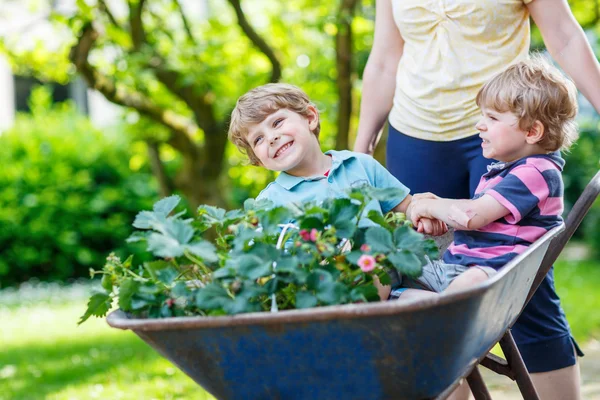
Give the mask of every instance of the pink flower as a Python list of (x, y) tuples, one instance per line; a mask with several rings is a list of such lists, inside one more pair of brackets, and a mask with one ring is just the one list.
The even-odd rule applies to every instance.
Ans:
[(318, 232), (316, 228), (313, 228), (310, 233), (310, 239), (311, 241), (316, 242), (318, 238)]
[(375, 267), (376, 266), (376, 262), (374, 257), (370, 255), (363, 254), (358, 260), (358, 265), (361, 269), (364, 272), (368, 272), (372, 271)]
[(302, 229), (299, 233), (303, 240), (308, 241), (310, 240), (310, 234), (306, 229)]
[(362, 246), (361, 244), (360, 250), (363, 252), (368, 252), (372, 249), (371, 248), (368, 244), (363, 244)]

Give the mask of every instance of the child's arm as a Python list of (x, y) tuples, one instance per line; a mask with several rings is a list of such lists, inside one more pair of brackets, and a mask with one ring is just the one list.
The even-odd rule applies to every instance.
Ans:
[(459, 200), (439, 198), (435, 199), (429, 198), (419, 198), (412, 201), (409, 214), (412, 221), (416, 227), (422, 218), (430, 218), (438, 219), (455, 228), (465, 230), (476, 230), (511, 213), (510, 211), (490, 195), (484, 195), (476, 200)]
[[(427, 234), (435, 236), (440, 236), (447, 232), (447, 227), (444, 222), (434, 218), (422, 217), (418, 224), (414, 224), (418, 232)], [(408, 219), (410, 219), (410, 207), (414, 197), (409, 194), (402, 202), (392, 209), (392, 211), (397, 212), (401, 212), (406, 214)]]

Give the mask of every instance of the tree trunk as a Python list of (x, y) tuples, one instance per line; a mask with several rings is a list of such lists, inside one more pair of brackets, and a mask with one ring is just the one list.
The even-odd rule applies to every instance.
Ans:
[(341, 150), (345, 150), (349, 148), (349, 144), (350, 124), (352, 112), (352, 62), (353, 48), (352, 25), (356, 3), (356, 0), (341, 0), (337, 24), (338, 30), (336, 36), (336, 64), (338, 73), (336, 82), (338, 91), (338, 105), (337, 128), (336, 149)]

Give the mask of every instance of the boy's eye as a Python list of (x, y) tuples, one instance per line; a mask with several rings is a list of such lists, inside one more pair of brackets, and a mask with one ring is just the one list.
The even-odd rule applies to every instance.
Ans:
[(280, 125), (283, 120), (283, 118), (280, 118), (276, 119), (273, 123), (273, 127), (275, 128)]
[(256, 145), (261, 141), (263, 137), (261, 136), (259, 136), (255, 138), (253, 142), (254, 145)]

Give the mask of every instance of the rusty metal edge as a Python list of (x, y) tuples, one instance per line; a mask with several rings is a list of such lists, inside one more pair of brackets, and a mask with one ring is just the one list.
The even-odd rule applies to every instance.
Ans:
[(528, 254), (543, 245), (549, 244), (549, 240), (565, 229), (563, 224), (549, 231), (539, 240), (532, 244), (526, 252), (516, 257), (493, 277), (475, 286), (459, 291), (421, 300), (395, 301), (327, 306), (296, 310), (285, 310), (274, 313), (266, 312), (259, 312), (228, 316), (206, 317), (202, 316), (184, 317), (175, 317), (156, 319), (140, 319), (130, 318), (120, 310), (113, 311), (107, 317), (107, 322), (112, 328), (146, 331), (171, 330), (178, 330), (192, 328), (213, 328), (246, 325), (265, 325), (295, 322), (299, 323), (321, 321), (343, 318), (345, 319), (395, 315), (437, 307), (453, 302), (470, 298), (481, 293), (493, 286)]

